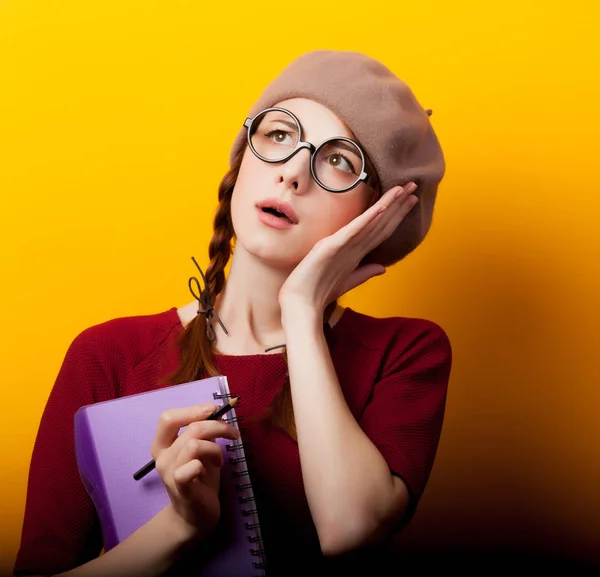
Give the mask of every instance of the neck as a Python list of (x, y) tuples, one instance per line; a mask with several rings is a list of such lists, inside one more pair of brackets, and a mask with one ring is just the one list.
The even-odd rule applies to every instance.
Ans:
[(281, 319), (281, 309), (279, 303), (279, 292), (290, 272), (270, 265), (243, 250), (239, 245), (234, 253), (224, 290), (216, 299), (215, 308), (229, 334), (225, 334), (219, 325), (218, 333), (218, 349), (233, 343), (264, 348), (285, 342)]
[[(215, 301), (215, 309), (228, 332), (226, 335), (217, 320), (213, 318), (213, 325), (217, 337), (215, 349), (224, 354), (245, 354), (262, 353), (268, 348), (283, 344), (286, 340), (281, 321), (281, 309), (279, 303), (279, 292), (290, 272), (277, 267), (271, 266), (244, 251), (243, 247), (237, 246), (233, 256), (224, 289)], [(193, 301), (178, 310), (179, 317), (184, 327), (197, 315), (198, 301)], [(345, 310), (338, 304), (329, 321), (330, 326), (334, 325)], [(280, 353), (282, 349), (275, 349), (273, 353)]]

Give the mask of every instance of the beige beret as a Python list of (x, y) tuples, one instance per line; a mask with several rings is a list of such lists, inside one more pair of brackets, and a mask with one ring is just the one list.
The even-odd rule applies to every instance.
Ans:
[[(420, 200), (389, 238), (365, 257), (362, 263), (375, 262), (388, 266), (402, 259), (420, 244), (430, 228), (438, 186), (445, 172), (444, 156), (430, 120), (431, 110), (423, 109), (406, 83), (380, 62), (364, 54), (350, 51), (316, 50), (302, 55), (290, 63), (264, 90), (249, 112), (249, 118), (285, 99), (300, 97), (311, 99), (327, 107), (338, 115), (351, 130), (375, 167), (383, 192), (394, 186), (413, 181), (419, 186), (414, 193)], [(243, 126), (235, 139), (231, 150), (230, 161), (247, 143), (247, 131)]]

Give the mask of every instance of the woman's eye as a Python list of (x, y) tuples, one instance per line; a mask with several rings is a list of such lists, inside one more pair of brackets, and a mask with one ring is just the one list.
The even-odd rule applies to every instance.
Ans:
[(286, 137), (291, 136), (287, 132), (280, 130), (274, 130), (266, 134), (267, 137), (277, 143), (282, 144), (286, 142)]
[(355, 173), (354, 167), (349, 159), (344, 156), (343, 154), (339, 153), (334, 153), (329, 156), (329, 161), (330, 165), (336, 168), (350, 172)]

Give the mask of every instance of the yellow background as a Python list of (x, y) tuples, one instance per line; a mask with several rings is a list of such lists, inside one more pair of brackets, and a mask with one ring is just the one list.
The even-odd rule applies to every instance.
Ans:
[(599, 372), (599, 195), (598, 156), (600, 84), (598, 74), (600, 9), (597, 0), (493, 3), (430, 1), (407, 3), (306, 1), (281, 4), (160, 0), (6, 1), (0, 2), (0, 240), (2, 280), (1, 490), (0, 571), (10, 569), (19, 543), (30, 454), (43, 407), (70, 341), (84, 328), (117, 316), (151, 313), (190, 301), (186, 280), (194, 270), (190, 255), (206, 266), (217, 187), (227, 168), (230, 144), (262, 88), (295, 56), (316, 48), (360, 50), (383, 61), (411, 86), (424, 107), (433, 109), (432, 121), (445, 151), (448, 169), (439, 192), (432, 228), (423, 245), (402, 263), (348, 295), (341, 303), (369, 314), (425, 317), (443, 325), (453, 343), (454, 359), (445, 424), (437, 461), (419, 513), (402, 539), (409, 550), (509, 547), (591, 558), (600, 528)]

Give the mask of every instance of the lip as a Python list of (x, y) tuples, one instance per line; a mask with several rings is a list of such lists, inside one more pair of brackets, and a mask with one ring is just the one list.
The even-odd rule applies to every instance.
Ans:
[(281, 230), (291, 228), (295, 225), (287, 220), (264, 211), (257, 206), (256, 208), (258, 219), (264, 224), (273, 228)]
[[(294, 210), (290, 204), (277, 198), (272, 197), (264, 200), (260, 202), (256, 205), (258, 209), (262, 212), (261, 208), (273, 208), (286, 215), (293, 225), (298, 224), (298, 218)], [(262, 214), (268, 214), (267, 212)]]

